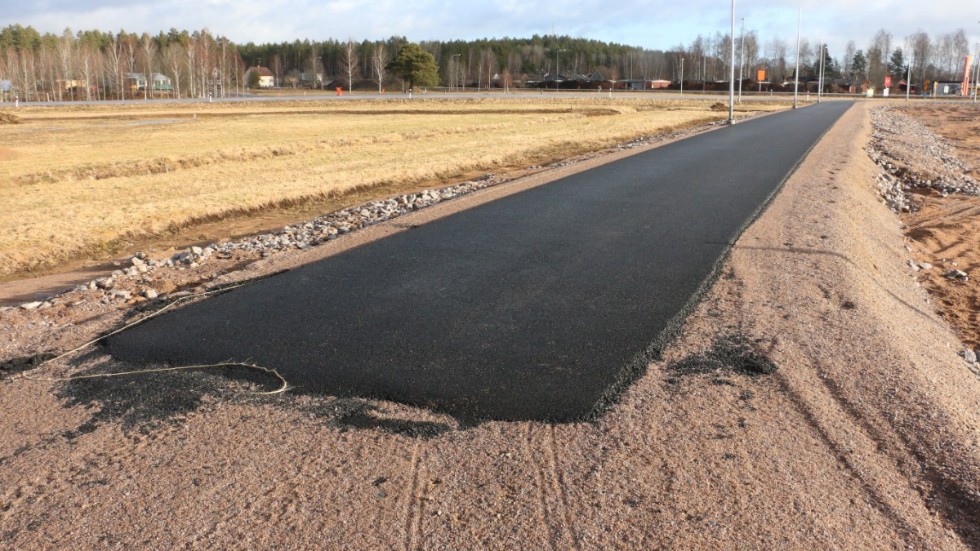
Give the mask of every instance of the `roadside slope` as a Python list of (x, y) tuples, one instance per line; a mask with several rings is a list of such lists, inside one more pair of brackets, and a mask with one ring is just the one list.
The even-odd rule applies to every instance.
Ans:
[[(864, 494), (864, 502), (886, 517), (906, 542), (923, 549), (955, 544), (955, 540), (942, 542), (942, 531), (931, 532), (930, 514), (936, 513), (964, 545), (976, 548), (980, 543), (980, 456), (977, 445), (980, 393), (977, 376), (956, 353), (962, 348), (952, 330), (933, 312), (926, 293), (909, 273), (900, 221), (881, 201), (872, 185), (877, 169), (862, 151), (871, 130), (866, 104), (858, 104), (818, 146), (763, 217), (740, 237), (722, 277), (689, 323), (688, 335), (703, 334), (724, 325), (761, 346), (780, 368), (774, 377), (776, 389), (800, 420), (799, 434), (818, 438)], [(734, 315), (720, 324), (713, 320), (712, 311)], [(814, 469), (806, 480), (816, 487), (820, 471)], [(859, 511), (860, 505), (840, 509), (841, 517)]]

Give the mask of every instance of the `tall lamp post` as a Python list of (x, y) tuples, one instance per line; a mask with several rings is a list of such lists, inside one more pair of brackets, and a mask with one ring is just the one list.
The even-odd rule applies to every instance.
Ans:
[(680, 74), (680, 94), (683, 95), (684, 75), (684, 59), (685, 58), (681, 57)]
[(731, 23), (730, 46), (730, 83), (729, 112), (728, 123), (729, 125), (734, 124), (734, 88), (735, 42), (734, 38), (735, 28), (735, 0), (732, 0), (731, 5)]
[(458, 59), (462, 54), (456, 53), (451, 56), (452, 65), (451, 69), (450, 92), (455, 84), (458, 88), (457, 76), (459, 65)]
[(911, 74), (914, 57), (914, 51), (912, 56), (910, 57), (907, 70), (906, 85), (906, 103), (908, 103), (910, 98), (910, 90), (912, 81), (911, 80)]
[(794, 96), (793, 107), (795, 110), (798, 106), (798, 95), (799, 73), (800, 50), (801, 40), (801, 29), (802, 7), (799, 7), (798, 22), (798, 34), (795, 71), (794, 86)]
[[(974, 82), (974, 103), (977, 103), (978, 90), (978, 86), (980, 86), (980, 44), (978, 44)], [(980, 21), (977, 22), (980, 23)]]
[(740, 54), (739, 59), (740, 60), (739, 67), (739, 80), (738, 99), (738, 103), (741, 103), (742, 95), (743, 70), (744, 68), (744, 33), (745, 19), (744, 16), (741, 20)]
[(556, 93), (559, 89), (559, 85), (558, 81), (559, 73), (559, 53), (567, 51), (564, 49), (556, 50), (556, 62), (555, 77)]
[(978, 92), (980, 92), (977, 87), (980, 87), (980, 46), (978, 46), (977, 55), (976, 65), (975, 69), (974, 92), (974, 103), (977, 103)]
[(826, 57), (825, 50), (825, 44), (821, 43), (820, 46), (820, 65), (818, 79), (818, 87), (817, 102), (820, 103), (821, 102), (823, 86), (824, 65), (825, 57)]

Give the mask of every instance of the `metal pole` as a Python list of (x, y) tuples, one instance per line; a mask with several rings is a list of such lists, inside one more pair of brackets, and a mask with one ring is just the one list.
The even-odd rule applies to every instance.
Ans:
[(555, 73), (556, 92), (558, 91), (559, 87), (558, 83), (559, 69), (559, 53), (562, 52), (566, 51), (565, 49), (561, 49), (556, 51), (556, 69)]
[(684, 59), (682, 56), (681, 61), (680, 82), (680, 94), (683, 95), (684, 75)]
[(825, 57), (825, 45), (822, 43), (820, 46), (820, 67), (818, 79), (818, 87), (817, 102), (820, 103), (821, 101), (823, 86), (824, 63)]
[[(974, 89), (974, 103), (978, 102), (977, 101), (978, 91), (978, 86), (980, 86), (980, 43), (978, 45), (975, 74)], [(980, 23), (980, 21), (977, 22)]]
[(906, 82), (906, 101), (908, 104), (910, 97), (911, 79), (912, 63), (914, 58), (910, 58), (908, 66)]
[(974, 103), (977, 103), (978, 90), (978, 86), (980, 86), (980, 47), (978, 47), (975, 71), (974, 92)]
[(735, 33), (735, 0), (732, 0), (731, 5), (731, 23), (730, 46), (731, 53), (730, 58), (730, 86), (729, 111), (728, 124), (734, 124), (734, 76), (735, 54), (734, 31)]
[(800, 50), (801, 38), (801, 30), (802, 8), (800, 5), (799, 9), (798, 20), (798, 36), (797, 45), (796, 62), (794, 84), (794, 96), (793, 107), (795, 110), (798, 106), (798, 95), (799, 73)]
[(741, 20), (740, 54), (739, 59), (740, 59), (739, 68), (739, 80), (738, 99), (738, 103), (741, 103), (742, 95), (742, 87), (744, 63), (744, 27), (745, 19), (744, 16)]

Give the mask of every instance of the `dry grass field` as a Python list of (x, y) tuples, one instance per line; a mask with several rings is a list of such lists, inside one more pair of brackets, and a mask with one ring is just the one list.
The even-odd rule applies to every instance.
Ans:
[[(343, 206), (345, 196), (356, 200), (463, 179), (474, 174), (534, 165), (650, 135), (717, 120), (727, 114), (710, 109), (714, 100), (682, 101), (593, 98), (573, 99), (542, 98), (451, 100), (442, 99), (329, 101), (127, 105), (20, 108), (0, 129), (0, 278), (10, 279), (48, 270), (74, 258), (106, 256), (125, 248), (129, 242), (165, 235), (197, 224), (246, 219), (267, 209), (299, 205)], [(780, 104), (744, 103), (744, 111), (783, 109)]]

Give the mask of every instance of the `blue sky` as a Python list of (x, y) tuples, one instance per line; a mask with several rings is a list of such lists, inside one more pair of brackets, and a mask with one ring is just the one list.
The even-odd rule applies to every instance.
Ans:
[[(275, 42), (299, 39), (377, 39), (399, 34), (413, 40), (497, 37), (555, 33), (659, 49), (690, 43), (698, 34), (712, 35), (717, 31), (726, 32), (730, 25), (730, 0), (641, 0), (613, 2), (606, 0), (572, 0), (564, 2), (528, 0), (465, 1), (405, 0), (35, 0), (8, 3), (1, 16), (0, 23), (31, 25), (41, 31), (61, 33), (65, 27), (153, 33), (173, 27), (191, 30), (205, 27), (236, 42)], [(832, 55), (840, 56), (848, 39), (855, 40), (858, 48), (864, 48), (879, 28), (890, 30), (897, 46), (910, 34), (920, 29), (934, 36), (964, 28), (974, 51), (980, 41), (980, 2), (972, 0), (805, 0), (798, 2), (743, 0), (736, 2), (736, 17), (746, 17), (746, 29), (757, 31), (763, 43), (777, 37), (795, 43), (798, 6), (803, 8), (803, 35), (810, 39), (828, 42)]]

